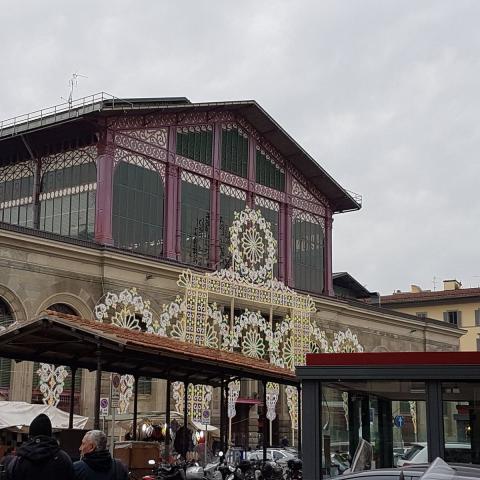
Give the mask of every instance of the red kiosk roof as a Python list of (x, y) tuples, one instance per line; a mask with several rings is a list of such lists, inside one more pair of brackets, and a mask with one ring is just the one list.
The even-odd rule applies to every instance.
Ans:
[(451, 352), (375, 352), (353, 353), (312, 353), (306, 355), (306, 366), (355, 366), (359, 365), (368, 366), (409, 365), (480, 365), (480, 352), (472, 351), (462, 352), (455, 351)]

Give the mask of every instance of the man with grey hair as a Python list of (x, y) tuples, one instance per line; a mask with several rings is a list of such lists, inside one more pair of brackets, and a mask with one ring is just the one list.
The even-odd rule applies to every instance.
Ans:
[(118, 460), (112, 458), (107, 448), (107, 438), (104, 432), (99, 430), (90, 430), (84, 436), (80, 448), (81, 460), (74, 463), (75, 478), (78, 480), (128, 480), (128, 473), (124, 465)]

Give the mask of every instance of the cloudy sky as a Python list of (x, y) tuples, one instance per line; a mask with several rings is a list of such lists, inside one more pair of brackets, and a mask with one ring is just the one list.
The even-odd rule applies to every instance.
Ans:
[(74, 71), (88, 76), (79, 80), (76, 97), (103, 91), (122, 97), (186, 96), (193, 101), (256, 99), (342, 186), (363, 195), (363, 207), (360, 212), (337, 215), (334, 224), (334, 271), (347, 270), (369, 289), (384, 293), (408, 289), (411, 282), (432, 289), (435, 276), (438, 290), (443, 279), (456, 277), (467, 287), (480, 285), (479, 243), (480, 116), (480, 3), (476, 1), (408, 0), (219, 1), (147, 0), (84, 1), (0, 1), (2, 26), (0, 30), (0, 115), (2, 119), (55, 104), (68, 95), (68, 81)]

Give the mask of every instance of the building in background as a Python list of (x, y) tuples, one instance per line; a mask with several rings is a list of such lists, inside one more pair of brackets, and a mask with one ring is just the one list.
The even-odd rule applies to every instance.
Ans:
[[(429, 318), (443, 321), (448, 324), (455, 325), (467, 332), (460, 339), (460, 349), (464, 351), (480, 351), (480, 288), (462, 288), (462, 284), (458, 280), (443, 280), (443, 290), (438, 291), (422, 290), (418, 285), (411, 285), (411, 292), (397, 292), (391, 295), (381, 296), (379, 300), (382, 307), (414, 315), (420, 318)], [(374, 299), (373, 304), (378, 303)]]
[[(232, 259), (230, 229), (237, 213), (249, 206), (266, 220), (276, 242), (274, 247), (253, 231), (243, 246), (251, 264), (267, 251), (277, 259), (269, 264), (275, 277), (289, 290), (310, 295), (314, 306), (306, 336), (322, 329), (340, 352), (360, 348), (370, 351), (456, 350), (461, 332), (456, 325), (381, 309), (347, 298), (335, 298), (332, 270), (332, 215), (360, 209), (360, 198), (346, 191), (254, 101), (193, 103), (184, 98), (137, 99), (121, 100), (102, 94), (0, 123), (0, 326), (35, 317), (47, 309), (93, 320), (95, 308), (109, 293), (134, 288), (150, 306), (154, 322), (161, 322), (167, 305), (171, 305), (183, 291), (176, 282), (187, 269), (203, 274), (230, 268)], [(2, 359), (0, 365), (0, 394), (4, 399), (42, 402), (39, 364)], [(242, 382), (233, 432), (239, 444), (256, 446), (262, 426), (258, 425), (259, 386), (252, 382)], [(274, 324), (292, 314), (292, 310), (277, 307), (265, 294), (260, 302), (253, 297), (238, 298), (212, 297), (218, 310), (235, 321), (246, 309), (257, 312)], [(139, 412), (164, 410), (164, 380), (141, 378), (139, 382)], [(76, 385), (76, 411), (93, 418), (94, 373), (79, 370)], [(287, 408), (288, 401), (282, 388), (273, 427), (273, 443), (289, 432), (292, 424)], [(67, 375), (58, 407), (67, 409), (71, 380)], [(218, 397), (214, 392), (212, 402), (214, 423), (218, 420)], [(362, 287), (349, 280), (347, 287), (358, 295)], [(310, 343), (302, 340), (301, 351), (310, 349)], [(108, 395), (108, 381), (104, 382), (102, 395)], [(290, 345), (295, 356), (299, 345)]]

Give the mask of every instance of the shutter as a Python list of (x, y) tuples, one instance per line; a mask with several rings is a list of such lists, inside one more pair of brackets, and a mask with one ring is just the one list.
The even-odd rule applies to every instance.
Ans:
[(476, 326), (480, 326), (480, 309), (476, 309), (478, 310), (475, 310), (475, 324)]
[(462, 323), (462, 313), (461, 311), (457, 311), (457, 325), (460, 327)]
[(443, 312), (443, 320), (446, 322), (450, 321), (449, 320), (448, 316), (448, 312)]

